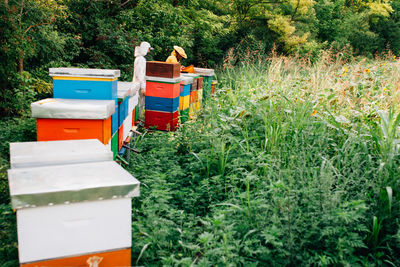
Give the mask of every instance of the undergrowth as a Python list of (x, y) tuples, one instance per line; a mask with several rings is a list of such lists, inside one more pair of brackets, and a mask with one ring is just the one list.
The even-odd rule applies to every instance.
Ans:
[[(317, 66), (298, 63), (293, 59), (273, 58), (267, 63), (248, 65), (225, 70), (219, 77), (220, 84), (217, 96), (207, 102), (206, 107), (196, 120), (188, 122), (177, 133), (159, 133), (147, 134), (136, 143), (136, 147), (143, 152), (131, 159), (130, 171), (142, 182), (141, 197), (133, 201), (133, 263), (149, 266), (167, 265), (180, 266), (293, 266), (326, 265), (349, 266), (399, 266), (400, 236), (399, 224), (400, 206), (397, 197), (399, 190), (399, 118), (394, 110), (387, 110), (397, 98), (397, 90), (380, 91), (372, 85), (390, 80), (396, 84), (385, 84), (392, 89), (397, 85), (397, 78), (393, 74), (399, 67), (397, 62), (364, 62), (346, 67), (354, 70), (354, 74), (342, 73), (342, 62), (334, 63), (328, 61)], [(338, 80), (347, 76), (356, 82), (355, 74), (362, 80), (353, 86), (354, 93)], [(372, 75), (368, 64), (380, 64), (387, 67), (378, 74)], [(363, 104), (364, 98), (373, 99), (374, 103)], [(378, 98), (382, 92), (392, 96)], [(364, 91), (357, 92), (362, 83)]]

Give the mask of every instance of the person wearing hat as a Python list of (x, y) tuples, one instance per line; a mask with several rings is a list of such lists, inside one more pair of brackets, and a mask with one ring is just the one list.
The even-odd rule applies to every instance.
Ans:
[(183, 48), (178, 46), (174, 46), (174, 49), (171, 54), (167, 59), (166, 62), (169, 63), (180, 63), (180, 60), (183, 58), (187, 59), (187, 56)]
[(145, 104), (145, 98), (146, 80), (145, 76), (146, 72), (146, 60), (145, 56), (153, 49), (149, 43), (147, 42), (142, 42), (140, 45), (135, 47), (135, 57), (134, 66), (133, 81), (134, 83), (138, 83), (140, 85), (139, 94), (139, 117), (143, 117), (143, 112)]

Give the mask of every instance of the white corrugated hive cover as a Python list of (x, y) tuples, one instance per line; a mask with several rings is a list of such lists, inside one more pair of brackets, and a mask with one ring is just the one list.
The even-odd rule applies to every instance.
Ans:
[(87, 201), (94, 201), (106, 199), (113, 199), (127, 197), (134, 197), (139, 195), (139, 188), (140, 182), (114, 161), (98, 162), (78, 164), (48, 166), (44, 167), (28, 168), (17, 168), (8, 170), (8, 175), (12, 208), (18, 209), (61, 204), (75, 203)]
[(99, 78), (116, 78), (120, 77), (120, 70), (114, 69), (101, 69), (79, 68), (50, 68), (49, 71), (49, 75), (52, 76), (78, 77)]
[(48, 98), (32, 103), (31, 104), (31, 112), (32, 117), (37, 118), (71, 119), (108, 119), (115, 111), (115, 100), (108, 100), (68, 99), (52, 98)]
[(58, 165), (79, 163), (103, 161), (109, 161), (113, 159), (113, 154), (106, 146), (96, 139), (90, 139), (88, 140), (77, 140), (55, 141), (26, 142), (10, 143), (10, 160), (11, 168), (26, 168), (53, 165)]
[(181, 75), (182, 81), (185, 85), (193, 83), (194, 77)]
[(173, 83), (173, 84), (181, 82), (182, 78), (181, 77), (173, 78), (156, 77), (154, 76), (146, 76), (146, 80), (149, 81), (160, 82), (169, 83)]
[(135, 82), (124, 82), (118, 81), (117, 85), (118, 91), (128, 91), (128, 95), (131, 96), (135, 95), (140, 87), (140, 84)]
[(214, 76), (215, 74), (214, 69), (201, 68), (195, 67), (194, 69), (195, 73), (196, 73), (203, 76)]

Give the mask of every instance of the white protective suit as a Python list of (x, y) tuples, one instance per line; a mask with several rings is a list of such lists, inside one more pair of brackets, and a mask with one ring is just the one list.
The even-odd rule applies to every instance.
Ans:
[(135, 82), (140, 84), (139, 95), (139, 116), (142, 117), (145, 104), (145, 98), (146, 80), (145, 76), (146, 72), (146, 58), (145, 58), (150, 48), (151, 50), (151, 45), (147, 42), (142, 42), (140, 45), (135, 47), (135, 56), (134, 69), (133, 80), (134, 84)]

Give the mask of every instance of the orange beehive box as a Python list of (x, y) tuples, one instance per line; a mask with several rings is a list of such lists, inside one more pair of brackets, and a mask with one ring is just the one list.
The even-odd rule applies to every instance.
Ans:
[(171, 79), (156, 77), (146, 77), (147, 81), (146, 82), (146, 96), (150, 96), (166, 98), (175, 98), (179, 96), (180, 94), (180, 86), (181, 78), (177, 78)]
[[(77, 256), (50, 260), (24, 264), (20, 265), (23, 267), (35, 267), (50, 266), (59, 267), (72, 266), (77, 267), (100, 266), (131, 266), (131, 249), (123, 249), (121, 250), (111, 251)], [(97, 261), (97, 265), (95, 265)]]
[(75, 119), (59, 119), (37, 118), (37, 141), (73, 140), (86, 139), (97, 139), (103, 143), (103, 144), (107, 144), (111, 138), (111, 117), (107, 118), (109, 119), (101, 120)]
[(37, 118), (37, 137), (38, 141), (78, 140), (81, 139), (97, 139), (104, 144), (108, 144), (111, 137), (111, 118), (115, 111), (115, 100), (61, 99), (54, 99), (48, 98), (32, 103), (31, 106), (32, 117)]
[(190, 92), (190, 103), (196, 103), (197, 101), (197, 91), (194, 91)]

